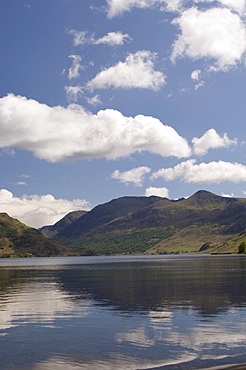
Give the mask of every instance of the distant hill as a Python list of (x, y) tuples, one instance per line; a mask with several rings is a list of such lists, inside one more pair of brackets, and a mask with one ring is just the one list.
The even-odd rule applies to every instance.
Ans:
[(15, 219), (10, 217), (7, 213), (0, 213), (0, 256), (17, 255), (33, 255), (35, 256), (40, 255), (45, 256), (67, 254), (71, 249), (55, 241), (45, 238), (40, 232), (33, 228), (27, 226)]
[(38, 229), (42, 234), (48, 238), (53, 238), (57, 233), (76, 220), (88, 212), (83, 210), (79, 210), (77, 211), (73, 211), (69, 213), (64, 217), (53, 225), (45, 226), (42, 227)]
[(236, 252), (237, 246), (229, 242), (246, 229), (246, 198), (230, 198), (222, 197), (206, 191), (201, 190), (186, 199), (172, 200), (155, 196), (147, 197), (123, 197), (98, 206), (68, 224), (64, 223), (64, 227), (59, 227), (52, 239), (75, 248), (84, 248), (98, 254), (157, 253), (195, 252), (202, 251), (215, 252), (219, 250)]

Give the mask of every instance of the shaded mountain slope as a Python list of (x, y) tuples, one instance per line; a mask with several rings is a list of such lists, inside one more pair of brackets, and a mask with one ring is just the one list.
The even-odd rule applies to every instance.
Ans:
[(86, 234), (90, 232), (95, 229), (109, 225), (111, 222), (119, 220), (120, 224), (122, 222), (133, 214), (140, 209), (145, 208), (161, 199), (161, 198), (152, 196), (154, 197), (124, 197), (110, 201), (110, 202), (97, 206), (86, 214), (79, 218), (74, 222), (62, 229), (54, 238), (54, 240), (61, 241), (64, 243), (70, 243), (78, 239), (82, 234)]
[(199, 251), (202, 245), (209, 241), (213, 247), (218, 247), (246, 229), (246, 199), (226, 198), (201, 190), (186, 199), (173, 200), (157, 197), (123, 197), (98, 206), (63, 228), (54, 236), (55, 240), (76, 248), (86, 248), (98, 254), (139, 253), (160, 253), (181, 251), (194, 252)]
[(53, 225), (45, 226), (41, 227), (43, 228), (38, 229), (42, 234), (48, 238), (53, 238), (56, 234), (67, 226), (75, 221), (82, 216), (88, 212), (83, 210), (79, 210), (77, 211), (73, 211), (69, 213), (64, 217)]

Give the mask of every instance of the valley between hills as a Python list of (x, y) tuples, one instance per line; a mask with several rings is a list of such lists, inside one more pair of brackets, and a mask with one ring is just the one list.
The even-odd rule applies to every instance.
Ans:
[(0, 256), (38, 256), (73, 255), (104, 255), (127, 254), (158, 254), (181, 253), (238, 253), (239, 245), (246, 243), (246, 198), (228, 198), (216, 195), (207, 191), (201, 190), (188, 198), (183, 198), (176, 200), (172, 200), (155, 196), (145, 197), (122, 197), (97, 206), (90, 211), (73, 211), (55, 224), (50, 226), (45, 226), (38, 230), (29, 227), (10, 217), (5, 213), (0, 213)]

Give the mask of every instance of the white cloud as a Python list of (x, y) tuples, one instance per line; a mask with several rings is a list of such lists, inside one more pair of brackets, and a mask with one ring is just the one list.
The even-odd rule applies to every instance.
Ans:
[(13, 157), (15, 156), (15, 152), (14, 149), (8, 148), (1, 148), (0, 156), (5, 155), (9, 155), (7, 156)]
[(245, 10), (246, 6), (246, 1), (244, 0), (219, 0), (222, 5), (227, 6), (233, 10), (238, 12), (239, 14), (243, 14)]
[(161, 11), (182, 12), (184, 7), (188, 2), (188, 6), (191, 6), (193, 2), (193, 4), (206, 3), (211, 3), (213, 6), (217, 2), (220, 6), (228, 8), (242, 15), (244, 14), (246, 6), (246, 0), (194, 0), (189, 2), (186, 0), (106, 0), (108, 6), (107, 9), (108, 17), (111, 18), (121, 15), (125, 12), (129, 12), (134, 8), (144, 9), (149, 8), (154, 6), (159, 7)]
[(193, 81), (197, 81), (198, 82), (195, 86), (194, 89), (197, 90), (201, 87), (204, 86), (204, 82), (203, 80), (199, 81), (201, 77), (201, 70), (194, 70), (191, 74), (191, 78)]
[(70, 55), (69, 58), (73, 59), (72, 61), (72, 65), (69, 69), (68, 76), (69, 79), (76, 78), (78, 78), (80, 70), (84, 69), (84, 68), (80, 63), (82, 59), (79, 55)]
[(161, 10), (175, 11), (180, 10), (182, 0), (106, 0), (108, 5), (108, 17), (111, 18), (118, 16), (128, 11), (129, 12), (134, 7), (142, 9), (149, 8), (153, 6), (159, 6), (164, 5), (164, 7), (161, 7)]
[(21, 197), (16, 197), (9, 191), (5, 189), (0, 189), (0, 212), (7, 212), (11, 217), (15, 218), (29, 226), (37, 228), (46, 225), (54, 224), (68, 213), (77, 210), (89, 210), (89, 204), (86, 200), (76, 199), (71, 201), (64, 199), (56, 199), (51, 195), (49, 194), (41, 196), (37, 195), (24, 195)]
[(159, 0), (106, 0), (108, 5), (108, 17), (111, 18), (119, 15), (127, 11), (130, 11), (133, 7), (142, 8), (147, 8), (159, 2)]
[(66, 97), (69, 102), (76, 102), (78, 99), (83, 93), (83, 89), (82, 87), (78, 85), (79, 86), (65, 86), (65, 88), (64, 88), (66, 92)]
[(183, 0), (165, 0), (164, 2), (166, 5), (160, 9), (162, 10), (174, 12), (181, 12), (182, 10), (182, 6)]
[(73, 40), (74, 46), (84, 45), (85, 44), (89, 43), (94, 43), (94, 35), (89, 36), (87, 31), (77, 31), (73, 29), (69, 30), (68, 29), (67, 33), (73, 36)]
[(197, 90), (201, 87), (204, 86), (205, 81), (204, 83), (204, 81), (200, 81), (199, 83), (195, 85), (194, 89)]
[(242, 181), (246, 181), (246, 166), (238, 163), (233, 163), (221, 161), (215, 162), (195, 164), (197, 160), (191, 159), (177, 165), (173, 168), (163, 168), (152, 174), (151, 179), (154, 180), (160, 177), (168, 181), (179, 179), (186, 182), (191, 183), (219, 183), (224, 181), (228, 181), (236, 183)]
[(67, 32), (67, 33), (72, 35), (74, 39), (73, 40), (74, 46), (76, 46), (88, 44), (92, 44), (96, 45), (101, 44), (105, 44), (109, 46), (118, 46), (123, 45), (125, 41), (129, 41), (132, 39), (131, 38), (128, 34), (124, 34), (120, 31), (112, 32), (108, 32), (107, 34), (100, 38), (96, 39), (94, 35), (95, 34), (89, 35), (87, 31), (77, 31), (73, 29), (68, 31)]
[[(245, 10), (246, 6), (246, 1), (244, 0), (218, 0), (218, 2), (222, 5), (231, 9), (234, 11), (238, 12), (239, 14), (243, 14)], [(194, 3), (213, 3), (216, 1), (212, 0), (195, 0)]]
[(225, 134), (221, 137), (214, 129), (210, 129), (200, 138), (196, 138), (196, 137), (192, 139), (193, 146), (193, 150), (196, 155), (202, 155), (206, 154), (209, 149), (224, 148), (222, 147), (227, 148), (231, 145), (235, 145), (237, 143), (237, 139), (230, 140), (227, 135), (228, 134)]
[(23, 181), (20, 181), (15, 183), (17, 185), (23, 186), (27, 186), (27, 183)]
[(153, 195), (155, 196), (167, 198), (169, 197), (169, 191), (168, 189), (164, 187), (160, 188), (154, 187), (148, 187), (145, 191), (145, 196), (150, 197), (148, 196), (153, 196)]
[(156, 118), (140, 115), (134, 117), (125, 117), (118, 111), (112, 109), (102, 110), (95, 114), (88, 112), (81, 106), (73, 104), (65, 108), (60, 106), (50, 107), (37, 101), (20, 96), (10, 94), (0, 99), (0, 147), (4, 148), (11, 147), (17, 147), (21, 149), (31, 151), (37, 157), (54, 163), (61, 161), (67, 162), (79, 159), (97, 158), (104, 157), (108, 159), (115, 159), (129, 156), (135, 152), (147, 151), (164, 156), (189, 157), (191, 150), (186, 140), (182, 137), (171, 127), (163, 124)]
[(193, 60), (204, 58), (215, 60), (216, 70), (226, 70), (242, 61), (246, 48), (246, 34), (245, 27), (239, 15), (232, 12), (226, 8), (211, 8), (205, 11), (200, 11), (195, 6), (182, 13), (180, 17), (175, 19), (173, 23), (179, 26), (181, 33), (173, 45), (173, 50), (171, 55), (171, 59), (174, 63), (178, 57), (183, 57), (187, 56)]
[(110, 46), (112, 46), (123, 45), (125, 41), (130, 40), (131, 40), (130, 36), (127, 34), (123, 34), (122, 32), (118, 31), (116, 32), (110, 32), (108, 33), (104, 36), (103, 37), (96, 40), (95, 39), (95, 44), (106, 44)]
[(221, 195), (224, 197), (229, 198), (233, 198), (234, 196), (234, 194), (233, 193), (229, 194), (222, 193)]
[(198, 81), (200, 79), (201, 71), (202, 70), (194, 70), (191, 74), (191, 79), (196, 80), (194, 81)]
[(88, 97), (86, 97), (86, 102), (87, 100), (88, 104), (95, 106), (99, 104), (102, 104), (102, 102), (99, 95), (97, 93), (96, 95), (90, 98)]
[(154, 60), (156, 57), (156, 53), (151, 53), (153, 52), (143, 50), (127, 56), (125, 62), (119, 62), (115, 65), (98, 73), (95, 78), (88, 82), (86, 86), (87, 88), (92, 90), (97, 89), (103, 89), (112, 87), (117, 88), (126, 88), (124, 89), (137, 88), (150, 89), (155, 91), (161, 88), (165, 83), (165, 77), (163, 73), (159, 71), (154, 71)]
[(139, 167), (123, 172), (118, 171), (120, 170), (116, 170), (111, 174), (111, 178), (114, 179), (116, 179), (128, 185), (129, 183), (133, 183), (136, 187), (137, 186), (141, 187), (143, 183), (145, 175), (149, 173), (152, 170), (148, 167)]

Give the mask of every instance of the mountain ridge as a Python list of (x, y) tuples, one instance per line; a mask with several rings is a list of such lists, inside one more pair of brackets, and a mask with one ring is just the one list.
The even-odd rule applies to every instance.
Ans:
[(67, 226), (83, 215), (87, 213), (87, 211), (81, 210), (77, 210), (79, 211), (74, 211), (70, 212), (61, 219), (54, 224), (55, 225), (50, 225), (44, 226), (38, 229), (43, 235), (48, 237), (49, 235), (49, 238), (53, 238), (57, 233), (65, 227)]
[(203, 244), (209, 242), (212, 250), (224, 244), (246, 229), (246, 198), (238, 198), (223, 197), (204, 190), (200, 190), (187, 198), (182, 198), (175, 200), (153, 196), (149, 197), (121, 197), (97, 206), (57, 232), (53, 239), (75, 248), (87, 248), (98, 254), (139, 253), (174, 253), (178, 251), (198, 252)]

